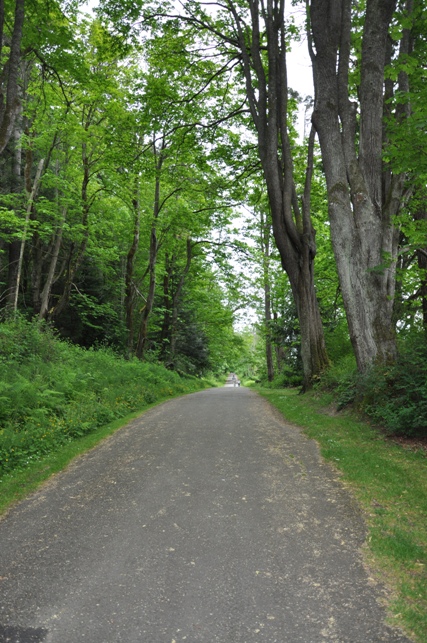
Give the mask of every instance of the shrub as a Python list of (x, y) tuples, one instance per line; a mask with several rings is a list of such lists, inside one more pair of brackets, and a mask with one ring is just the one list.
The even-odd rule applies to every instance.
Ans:
[(359, 382), (360, 395), (365, 412), (377, 422), (382, 424), (392, 434), (412, 436), (417, 435), (427, 436), (427, 344), (423, 335), (410, 338), (401, 348), (398, 358), (394, 364), (388, 368), (382, 367), (375, 367)]
[(427, 436), (427, 345), (424, 334), (417, 334), (401, 342), (399, 355), (395, 363), (388, 366), (374, 366), (364, 374), (357, 373), (353, 356), (347, 356), (337, 362), (322, 376), (320, 387), (334, 392), (338, 410), (354, 403), (357, 409), (363, 412), (375, 422), (385, 428), (390, 434), (412, 436)]
[(333, 391), (336, 397), (337, 409), (340, 410), (355, 401), (357, 395), (358, 379), (358, 375), (354, 356), (348, 354), (335, 362), (322, 376), (320, 382), (320, 387), (327, 390)]
[(303, 381), (302, 374), (287, 366), (284, 366), (282, 372), (275, 376), (271, 382), (263, 382), (263, 386), (274, 389), (277, 388), (291, 388), (301, 386)]
[(343, 360), (347, 359), (354, 360), (353, 355), (353, 351), (349, 335), (348, 326), (345, 318), (339, 318), (332, 329), (326, 330), (325, 335), (325, 339), (328, 356), (332, 363), (337, 364)]

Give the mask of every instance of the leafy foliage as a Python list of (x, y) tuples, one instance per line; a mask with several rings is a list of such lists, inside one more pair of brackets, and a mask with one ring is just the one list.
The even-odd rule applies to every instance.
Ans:
[(89, 433), (99, 427), (168, 396), (194, 391), (206, 386), (206, 382), (200, 379), (180, 376), (157, 363), (141, 362), (135, 359), (125, 360), (109, 349), (85, 350), (58, 340), (46, 325), (20, 319), (0, 324), (0, 472), (26, 466), (29, 462), (55, 450), (65, 443)]
[(383, 425), (392, 434), (411, 436), (427, 436), (427, 346), (424, 333), (411, 335), (402, 346), (396, 362), (389, 367), (376, 367), (360, 379), (358, 387), (358, 394), (363, 400), (362, 407), (369, 416), (376, 422)]
[(388, 365), (375, 365), (365, 373), (358, 374), (353, 355), (348, 354), (337, 361), (321, 378), (320, 388), (332, 391), (338, 411), (350, 405), (365, 414), (390, 435), (419, 436), (427, 437), (427, 346), (424, 332), (411, 332), (407, 338), (401, 338), (399, 355), (395, 362)]
[[(235, 22), (226, 8), (211, 13), (195, 2), (178, 6), (154, 2), (100, 2), (96, 17), (78, 14), (78, 2), (32, 0), (27, 4), (23, 38), (21, 92), (22, 116), (17, 117), (12, 138), (0, 158), (0, 306), (7, 309), (16, 279), (14, 270), (27, 228), (17, 308), (26, 315), (48, 319), (63, 337), (87, 349), (109, 346), (129, 357), (134, 354), (144, 314), (147, 318), (145, 359), (162, 361), (171, 370), (199, 375), (237, 370), (259, 381), (273, 376), (282, 387), (301, 383), (301, 334), (294, 297), (271, 233), (271, 215), (247, 99), (234, 36)], [(384, 161), (406, 178), (408, 199), (393, 221), (400, 231), (394, 321), (399, 332), (422, 328), (427, 322), (425, 158), (422, 149), (426, 118), (425, 61), (425, 8), (417, 1), (411, 16), (399, 7), (392, 22), (393, 53), (387, 73), (388, 99)], [(337, 393), (340, 408), (366, 395), (365, 410), (394, 430), (422, 431), (424, 400), (421, 381), (416, 380), (417, 366), (408, 365), (403, 384), (399, 384), (407, 353), (403, 352), (393, 369), (373, 370), (361, 380), (353, 371), (353, 355), (330, 237), (328, 198), (320, 150), (315, 144), (310, 199), (311, 218), (316, 233), (314, 279), (331, 366), (322, 381)], [(80, 381), (55, 373), (59, 388), (44, 380), (46, 365), (55, 361), (58, 347), (46, 333), (34, 336), (28, 331), (19, 343), (7, 324), (2, 329), (3, 354), (26, 367), (2, 382), (2, 421), (19, 424), (28, 413), (55, 413), (69, 400), (76, 404)], [(289, 137), (293, 156), (296, 209), (304, 210), (308, 140), (299, 142), (294, 127), (298, 96), (288, 93)], [(353, 7), (351, 95), (356, 100), (366, 3)], [(46, 159), (40, 185), (27, 222), (28, 193), (40, 158)], [(41, 336), (47, 347), (38, 372), (29, 371), (32, 356), (41, 355)], [(410, 31), (413, 47), (409, 53), (398, 53), (398, 43)], [(391, 261), (384, 252), (382, 262), (370, 270), (373, 278), (380, 277)], [(297, 34), (293, 24), (285, 24), (288, 46)], [(266, 367), (266, 344), (270, 341), (273, 367)], [(270, 316), (264, 314), (266, 284), (269, 290)], [(249, 19), (248, 6), (238, 2), (236, 10)], [(244, 306), (256, 309), (256, 324)], [(148, 316), (146, 303), (152, 286), (153, 295)], [(405, 76), (408, 80), (406, 87), (395, 85)], [(385, 401), (380, 412), (375, 395)], [(239, 332), (232, 328), (240, 314)], [(265, 230), (256, 218), (262, 212)], [(386, 398), (390, 390), (399, 402)], [(241, 212), (250, 207), (249, 219)], [(267, 36), (259, 34), (264, 47)], [(39, 15), (49, 18), (40, 24)]]

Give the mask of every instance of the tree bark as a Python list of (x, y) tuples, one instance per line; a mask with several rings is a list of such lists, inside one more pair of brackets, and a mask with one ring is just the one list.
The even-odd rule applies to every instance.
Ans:
[[(11, 38), (9, 56), (3, 68), (2, 79), (0, 83), (0, 153), (2, 153), (8, 143), (13, 131), (15, 119), (19, 111), (20, 106), (19, 89), (19, 68), (21, 57), (21, 44), (25, 13), (25, 4), (24, 0), (16, 0), (15, 4), (14, 25)], [(4, 0), (0, 0), (0, 41), (3, 45), (5, 16)]]
[(52, 252), (47, 275), (40, 299), (40, 308), (38, 316), (40, 320), (47, 318), (49, 310), (49, 301), (53, 283), (54, 283), (56, 268), (62, 241), (63, 227), (64, 227), (67, 211), (67, 206), (64, 206), (60, 223), (57, 229), (54, 242), (52, 246)]
[(151, 314), (154, 302), (156, 283), (156, 269), (158, 248), (157, 233), (157, 222), (162, 205), (160, 202), (160, 179), (164, 156), (165, 143), (163, 139), (160, 151), (157, 151), (155, 141), (153, 144), (153, 151), (155, 162), (155, 185), (153, 211), (153, 216), (151, 228), (149, 254), (149, 263), (148, 272), (149, 278), (148, 291), (146, 301), (142, 311), (136, 351), (136, 355), (139, 359), (143, 359), (147, 341), (148, 333), (148, 321)]
[[(398, 236), (392, 220), (399, 208), (403, 187), (402, 176), (394, 177), (384, 171), (382, 156), (384, 137), (383, 119), (384, 101), (384, 71), (386, 62), (388, 30), (395, 6), (395, 0), (367, 0), (360, 65), (359, 104), (352, 101), (349, 95), (349, 76), (351, 21), (351, 0), (311, 0), (309, 44), (313, 65), (315, 100), (313, 123), (318, 133), (327, 185), (329, 213), (332, 241), (351, 338), (359, 370), (364, 371), (376, 361), (383, 362), (394, 360), (396, 353), (395, 335), (392, 321)], [(356, 116), (357, 108), (361, 114), (358, 122)]]
[(262, 209), (260, 215), (260, 234), (263, 265), (263, 279), (264, 301), (265, 340), (266, 365), (267, 369), (267, 378), (270, 383), (274, 378), (274, 369), (273, 354), (271, 336), (271, 322), (272, 318), (271, 311), (271, 295), (270, 272), (270, 226), (265, 219)]
[(134, 341), (134, 304), (135, 298), (133, 281), (133, 277), (135, 257), (139, 246), (140, 230), (141, 210), (137, 185), (135, 191), (135, 196), (132, 202), (134, 215), (134, 225), (132, 242), (126, 258), (125, 281), (125, 300), (126, 324), (128, 335), (127, 347), (129, 356), (133, 355)]
[[(281, 0), (270, 0), (266, 4), (253, 0), (248, 1), (251, 17), (251, 28), (245, 24), (235, 5), (229, 0), (228, 4), (235, 22), (249, 107), (257, 133), (259, 154), (267, 187), (275, 241), (280, 254), (282, 266), (288, 275), (297, 310), (301, 334), (301, 350), (304, 374), (304, 389), (309, 388), (314, 380), (328, 364), (322, 324), (314, 287), (314, 258), (316, 253), (315, 234), (309, 215), (309, 207), (302, 212), (299, 206), (293, 174), (293, 161), (288, 129), (288, 92), (286, 58), (286, 42), (284, 4)], [(261, 21), (265, 27), (265, 40), (261, 33)], [(311, 179), (310, 159), (307, 174)], [(310, 185), (309, 180), (306, 184), (306, 192)]]

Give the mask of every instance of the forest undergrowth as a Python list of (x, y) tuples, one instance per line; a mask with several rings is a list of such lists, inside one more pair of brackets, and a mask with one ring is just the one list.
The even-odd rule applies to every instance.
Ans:
[(136, 359), (126, 360), (109, 349), (86, 350), (58, 339), (47, 325), (19, 319), (0, 324), (0, 477), (6, 473), (26, 468), (32, 463), (62, 448), (71, 442), (95, 431), (101, 427), (165, 398), (199, 390), (215, 383), (190, 376), (182, 376), (157, 363), (143, 362)]

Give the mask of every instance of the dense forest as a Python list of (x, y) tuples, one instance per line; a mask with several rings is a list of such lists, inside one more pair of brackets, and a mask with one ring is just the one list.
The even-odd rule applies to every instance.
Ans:
[[(110, 349), (130, 362), (162, 363), (170, 370), (196, 377), (236, 370), (241, 376), (270, 382), (272, 386), (321, 385), (336, 390), (340, 407), (357, 400), (365, 412), (394, 432), (412, 434), (427, 431), (427, 144), (427, 10), (422, 0), (311, 0), (287, 5), (276, 0), (227, 0), (222, 3), (101, 0), (93, 9), (77, 0), (0, 0), (0, 307), (4, 363), (11, 323), (53, 328), (60, 337), (85, 349)], [(306, 44), (313, 68), (313, 96), (300, 96), (288, 83), (288, 52), (302, 39)], [(297, 124), (302, 111), (308, 124), (302, 136)]]

